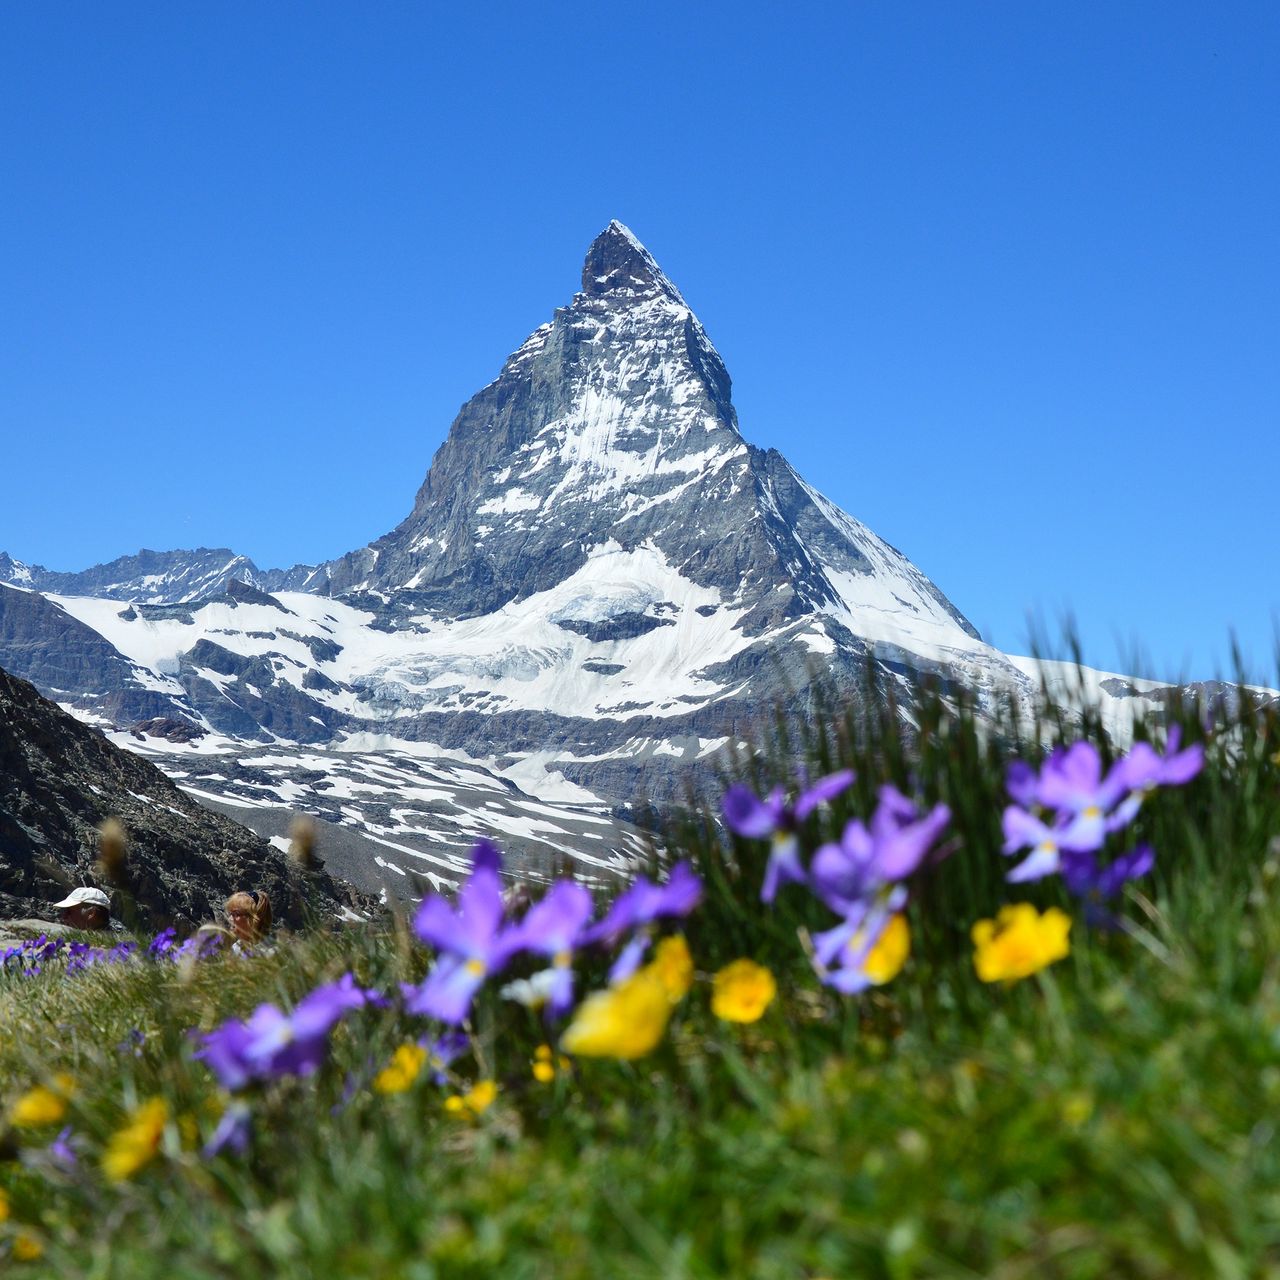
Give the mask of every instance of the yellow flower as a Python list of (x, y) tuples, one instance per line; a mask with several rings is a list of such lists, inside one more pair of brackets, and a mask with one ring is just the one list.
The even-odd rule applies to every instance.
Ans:
[(52, 1086), (35, 1086), (15, 1102), (11, 1108), (9, 1118), (12, 1125), (19, 1128), (36, 1128), (60, 1122), (65, 1117), (68, 1099), (75, 1093), (75, 1083), (73, 1077), (66, 1073), (57, 1073), (53, 1079)]
[(759, 1019), (776, 994), (776, 983), (771, 971), (746, 958), (729, 963), (715, 975), (712, 1002), (712, 1012), (723, 1020), (750, 1024)]
[(648, 965), (613, 987), (593, 994), (583, 1001), (561, 1039), (561, 1047), (569, 1053), (584, 1056), (610, 1057), (629, 1060), (644, 1056), (655, 1048), (663, 1036), (671, 1013), (672, 1003), (667, 986), (653, 965)]
[[(863, 970), (875, 985), (881, 985), (890, 981), (902, 970), (910, 951), (910, 932), (905, 916), (896, 913), (890, 919), (876, 944), (867, 955), (863, 963)], [(856, 941), (860, 946), (860, 938)]]
[(532, 1073), (536, 1081), (544, 1084), (552, 1082), (558, 1073), (570, 1071), (571, 1067), (570, 1060), (563, 1056), (556, 1057), (550, 1045), (542, 1044), (535, 1050)]
[(373, 1087), (376, 1092), (387, 1094), (404, 1092), (414, 1083), (422, 1071), (427, 1055), (425, 1048), (414, 1043), (408, 1042), (397, 1047), (389, 1064), (373, 1079)]
[(444, 1103), (445, 1110), (456, 1115), (464, 1115), (470, 1118), (475, 1118), (482, 1114), (494, 1101), (498, 1092), (498, 1087), (493, 1080), (483, 1080), (476, 1083), (466, 1094), (448, 1097)]
[(15, 1261), (24, 1262), (38, 1260), (43, 1254), (43, 1247), (39, 1241), (26, 1233), (17, 1236), (13, 1242), (12, 1255)]
[(8, 1196), (4, 1189), (0, 1187), (0, 1223), (6, 1221), (10, 1215), (10, 1204)]
[(1058, 908), (1049, 908), (1042, 915), (1028, 902), (1002, 907), (995, 920), (985, 919), (974, 923), (970, 934), (975, 947), (974, 963), (977, 976), (984, 982), (1012, 982), (1031, 975), (1068, 954), (1070, 949), (1067, 935), (1071, 925), (1071, 918)]
[(662, 983), (672, 1003), (677, 1003), (684, 998), (693, 983), (694, 967), (687, 943), (683, 935), (674, 935), (662, 939), (657, 945), (650, 967)]
[(67, 1102), (65, 1097), (44, 1086), (35, 1086), (15, 1101), (10, 1111), (10, 1121), (16, 1128), (37, 1128), (58, 1123), (64, 1118), (67, 1110)]
[(497, 1096), (498, 1090), (497, 1084), (491, 1080), (482, 1080), (476, 1084), (466, 1096), (466, 1103), (475, 1114), (480, 1114), (490, 1106)]
[(112, 1137), (102, 1158), (102, 1167), (109, 1180), (116, 1182), (127, 1180), (149, 1163), (157, 1154), (169, 1117), (168, 1106), (163, 1098), (153, 1098), (135, 1109), (126, 1125)]

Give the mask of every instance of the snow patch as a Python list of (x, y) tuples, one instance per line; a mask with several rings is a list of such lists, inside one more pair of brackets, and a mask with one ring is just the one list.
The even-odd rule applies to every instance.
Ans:
[(540, 509), (543, 500), (537, 495), (516, 487), (481, 503), (476, 508), (476, 515), (512, 514), (523, 511), (530, 511)]

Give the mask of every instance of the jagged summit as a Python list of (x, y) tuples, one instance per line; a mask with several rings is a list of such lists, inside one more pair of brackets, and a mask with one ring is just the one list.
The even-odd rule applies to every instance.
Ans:
[(588, 296), (600, 296), (612, 293), (628, 293), (639, 295), (663, 294), (686, 306), (678, 290), (661, 269), (651, 254), (626, 225), (615, 219), (593, 241), (587, 252), (582, 273), (582, 289)]
[(508, 358), (499, 376), (463, 405), (420, 490), (409, 518), (384, 538), (330, 565), (331, 591), (418, 592), (451, 615), (486, 613), (509, 601), (549, 589), (584, 568), (596, 550), (614, 541), (630, 546), (650, 540), (675, 544), (692, 500), (724, 501), (743, 486), (747, 447), (738, 432), (728, 373), (700, 324), (675, 286), (628, 228), (614, 220), (593, 241), (586, 255), (582, 289)]

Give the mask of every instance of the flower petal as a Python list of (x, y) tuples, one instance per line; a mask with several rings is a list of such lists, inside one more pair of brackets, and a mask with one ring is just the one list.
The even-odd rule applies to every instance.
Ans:
[(481, 966), (456, 955), (447, 955), (440, 958), (422, 983), (406, 995), (405, 1008), (409, 1013), (433, 1017), (451, 1025), (457, 1025), (467, 1018), (475, 994), (484, 982), (486, 974)]
[(807, 877), (800, 859), (799, 844), (795, 835), (785, 835), (775, 836), (771, 847), (761, 891), (761, 900), (767, 904), (773, 901), (779, 888), (788, 883), (803, 883)]
[(582, 930), (593, 911), (593, 901), (586, 887), (571, 881), (561, 880), (555, 883), (545, 897), (529, 909), (519, 927), (520, 945), (525, 949), (551, 955), (571, 950), (578, 944)]
[(738, 835), (749, 838), (764, 838), (774, 834), (781, 812), (781, 805), (775, 802), (772, 795), (768, 801), (762, 801), (746, 785), (738, 784), (727, 789), (722, 799), (722, 810), (727, 826)]
[(1010, 883), (1020, 883), (1036, 880), (1059, 872), (1062, 860), (1059, 850), (1055, 847), (1041, 847), (1036, 848), (1034, 852), (1010, 871), (1006, 876), (1006, 881)]
[(797, 821), (802, 821), (821, 804), (829, 801), (847, 789), (853, 782), (856, 776), (853, 770), (845, 769), (827, 776), (801, 792), (795, 803), (794, 810)]

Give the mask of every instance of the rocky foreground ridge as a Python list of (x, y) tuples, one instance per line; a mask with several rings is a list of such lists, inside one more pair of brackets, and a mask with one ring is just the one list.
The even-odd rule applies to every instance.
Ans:
[(302, 872), (284, 854), (241, 825), (194, 802), (153, 765), (109, 743), (103, 735), (60, 710), (27, 683), (0, 670), (0, 917), (48, 917), (50, 903), (63, 897), (70, 888), (93, 883), (111, 891), (95, 874), (98, 826), (109, 817), (119, 818), (128, 834), (130, 887), (144, 927), (193, 927), (215, 918), (225, 898), (238, 889), (263, 889), (270, 895), (277, 918), (291, 925), (303, 924), (308, 903), (325, 916), (371, 905), (321, 870)]

